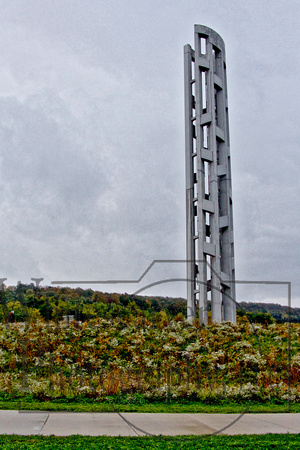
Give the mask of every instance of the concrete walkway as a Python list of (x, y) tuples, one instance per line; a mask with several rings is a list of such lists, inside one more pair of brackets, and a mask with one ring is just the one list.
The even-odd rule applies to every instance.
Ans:
[(65, 436), (75, 434), (94, 436), (100, 435), (115, 436), (174, 435), (199, 435), (222, 434), (232, 435), (237, 434), (295, 433), (300, 433), (300, 414), (246, 414), (242, 415), (234, 414), (174, 414), (152, 413), (104, 413), (42, 412), (0, 410), (0, 434), (37, 435), (50, 435)]

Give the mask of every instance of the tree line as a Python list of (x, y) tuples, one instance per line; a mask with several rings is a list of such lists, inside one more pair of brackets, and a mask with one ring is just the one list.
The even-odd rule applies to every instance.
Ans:
[[(161, 319), (162, 315), (169, 319), (184, 320), (186, 316), (186, 300), (179, 297), (143, 296), (124, 293), (109, 293), (80, 288), (60, 287), (42, 287), (31, 284), (20, 284), (16, 286), (3, 286), (0, 290), (0, 321), (23, 321), (35, 319), (40, 319), (58, 321), (63, 320), (63, 316), (73, 316), (76, 321), (86, 321), (98, 317), (110, 319), (119, 317), (125, 319), (134, 316), (144, 317), (153, 321)], [(281, 323), (289, 321), (300, 324), (300, 308), (290, 308), (276, 304), (242, 302), (237, 305), (237, 316), (246, 316), (250, 322), (268, 324), (275, 322)], [(208, 307), (210, 317), (210, 301)]]

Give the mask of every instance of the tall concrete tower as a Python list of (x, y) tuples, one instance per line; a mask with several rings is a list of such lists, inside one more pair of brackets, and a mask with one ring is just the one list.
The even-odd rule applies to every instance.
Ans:
[(213, 30), (205, 26), (194, 25), (195, 38), (194, 51), (189, 44), (184, 47), (185, 95), (185, 140), (186, 162), (186, 218), (187, 276), (187, 315), (190, 323), (196, 319), (198, 310), (199, 322), (206, 324), (208, 320), (207, 301), (211, 299), (212, 322), (229, 321), (236, 322), (234, 252), (231, 172), (226, 75), (225, 47), (222, 38)]

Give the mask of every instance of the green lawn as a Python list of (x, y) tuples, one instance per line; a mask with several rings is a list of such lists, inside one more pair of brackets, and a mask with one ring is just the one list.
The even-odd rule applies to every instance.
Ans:
[(272, 402), (266, 403), (256, 403), (252, 402), (246, 403), (240, 403), (228, 402), (221, 404), (207, 404), (195, 401), (177, 402), (135, 403), (131, 403), (103, 402), (102, 403), (94, 401), (82, 402), (49, 401), (45, 402), (30, 400), (32, 401), (24, 401), (17, 400), (13, 401), (0, 401), (0, 409), (13, 410), (29, 410), (64, 411), (91, 412), (113, 412), (111, 411), (126, 412), (155, 413), (240, 413), (244, 412), (255, 413), (267, 413), (300, 412), (300, 403), (291, 403), (289, 407), (288, 403), (276, 404)]
[(2, 450), (19, 449), (17, 450), (42, 449), (48, 450), (65, 449), (83, 450), (90, 449), (160, 449), (166, 450), (171, 449), (184, 449), (188, 450), (193, 449), (254, 449), (258, 450), (281, 449), (300, 449), (300, 435), (278, 434), (268, 434), (266, 435), (212, 436), (204, 436), (196, 437), (192, 436), (172, 437), (88, 437), (78, 436), (60, 437), (52, 436), (48, 437), (38, 436), (16, 436), (0, 435), (0, 446)]

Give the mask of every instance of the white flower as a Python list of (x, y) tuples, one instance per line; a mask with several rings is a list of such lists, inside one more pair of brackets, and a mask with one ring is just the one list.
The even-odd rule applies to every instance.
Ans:
[(110, 341), (110, 345), (113, 347), (117, 347), (119, 344), (118, 340), (115, 338), (114, 338)]

